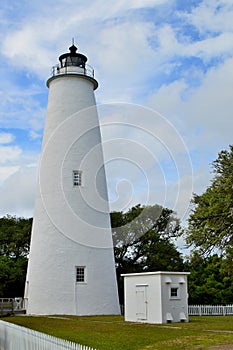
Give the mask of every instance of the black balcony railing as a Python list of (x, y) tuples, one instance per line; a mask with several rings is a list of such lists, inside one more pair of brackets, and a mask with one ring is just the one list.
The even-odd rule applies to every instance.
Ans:
[[(73, 65), (73, 66), (71, 65), (63, 67), (59, 67), (61, 66), (58, 64), (52, 67), (52, 76), (56, 76), (62, 74), (82, 74), (92, 78), (94, 78), (94, 70), (90, 65), (86, 64), (84, 68), (77, 66)], [(76, 69), (79, 68), (78, 70)]]

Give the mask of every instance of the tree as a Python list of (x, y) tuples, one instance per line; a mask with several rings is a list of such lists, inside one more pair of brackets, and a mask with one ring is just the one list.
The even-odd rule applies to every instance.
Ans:
[(216, 254), (208, 257), (204, 257), (198, 254), (198, 252), (193, 252), (190, 257), (188, 261), (185, 262), (185, 269), (190, 271), (190, 275), (188, 279), (189, 291), (189, 304), (227, 304), (232, 302), (233, 288), (233, 281), (227, 270), (225, 268), (225, 259), (221, 257)]
[(0, 218), (0, 297), (10, 297), (23, 296), (27, 265), (27, 256), (29, 252), (32, 219), (18, 218), (10, 216)]
[(32, 219), (18, 218), (8, 215), (0, 219), (0, 255), (8, 256), (17, 260), (20, 256), (25, 257), (28, 255), (30, 246), (30, 237), (31, 233)]
[(214, 176), (211, 182), (211, 184), (202, 195), (197, 195), (195, 194), (193, 199), (194, 207), (189, 219), (189, 225), (186, 239), (188, 244), (190, 245), (194, 244), (203, 253), (209, 253), (216, 248), (227, 254), (233, 249), (233, 167), (233, 146), (230, 146), (230, 150), (224, 150), (219, 153), (217, 159), (212, 163)]
[(111, 220), (114, 246), (116, 267), (120, 299), (121, 304), (123, 300), (123, 281), (120, 275), (123, 273), (142, 272), (157, 271), (161, 270), (166, 271), (172, 270), (179, 271), (183, 269), (183, 261), (180, 254), (176, 249), (171, 240), (181, 231), (179, 222), (172, 210), (157, 205), (145, 207), (138, 205), (130, 209), (126, 213), (120, 212), (115, 212), (111, 213)]

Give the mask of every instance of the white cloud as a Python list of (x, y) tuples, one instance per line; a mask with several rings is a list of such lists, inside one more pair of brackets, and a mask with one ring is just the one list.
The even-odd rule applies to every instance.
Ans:
[(204, 62), (208, 61), (216, 57), (216, 56), (220, 56), (221, 60), (226, 56), (230, 56), (232, 55), (233, 45), (233, 32), (229, 33), (222, 33), (214, 37), (209, 38), (190, 44), (185, 47), (183, 51), (186, 56), (188, 56), (193, 55), (193, 56), (202, 58)]
[(0, 146), (0, 216), (8, 214), (20, 216), (31, 216), (34, 204), (35, 191), (37, 175), (36, 177), (38, 164), (36, 162), (38, 156), (35, 152), (29, 151), (25, 151), (18, 145), (10, 145), (11, 142), (18, 138), (11, 133), (0, 133), (0, 140), (2, 144)]
[(160, 5), (165, 4), (170, 0), (120, 0), (116, 2), (113, 2), (109, 1), (110, 4), (111, 2), (111, 12), (110, 12), (112, 15), (117, 14), (124, 12), (128, 9), (136, 9), (150, 7), (154, 7)]
[(183, 215), (186, 208), (189, 204), (193, 189), (192, 178), (192, 166), (189, 157), (189, 153), (185, 146), (181, 136), (168, 120), (160, 115), (155, 111), (138, 105), (128, 104), (109, 104), (99, 106), (99, 112), (102, 117), (101, 121), (105, 162), (107, 163), (106, 171), (112, 210), (119, 210), (126, 209), (138, 203), (151, 204), (158, 203), (165, 206), (169, 206)]
[(3, 182), (9, 177), (13, 174), (17, 172), (19, 170), (19, 166), (0, 166), (0, 183)]
[(19, 157), (22, 152), (22, 150), (17, 146), (0, 146), (0, 163), (4, 164), (5, 163), (10, 161), (14, 161)]
[(1, 191), (0, 200), (0, 216), (8, 214), (12, 215), (29, 217), (33, 215), (33, 211), (35, 198), (36, 180), (36, 168), (31, 167), (29, 168), (25, 167), (14, 173), (4, 182), (4, 186), (1, 186), (0, 191)]
[[(162, 86), (157, 92), (150, 96), (148, 101), (150, 105), (157, 109), (176, 125), (187, 145), (194, 164), (194, 191), (200, 193), (208, 186), (211, 177), (210, 172), (210, 162), (217, 158), (217, 153), (222, 149), (226, 149), (232, 142), (232, 130), (233, 126), (232, 113), (233, 103), (232, 99), (233, 65), (233, 59), (228, 59), (222, 64), (208, 71), (203, 77), (200, 86), (189, 88), (187, 84), (182, 81), (177, 81), (171, 84)], [(192, 152), (197, 153), (194, 159)]]
[(37, 132), (36, 132), (33, 130), (32, 129), (29, 133), (29, 135), (30, 139), (35, 140), (41, 138), (41, 134)]
[[(37, 22), (33, 27), (33, 23), (31, 23), (26, 25), (18, 31), (8, 34), (3, 43), (2, 48), (2, 53), (11, 60), (13, 65), (19, 68), (23, 68), (35, 73), (41, 77), (47, 72), (49, 71), (49, 67), (52, 66), (52, 56), (50, 61), (49, 58), (49, 50), (43, 47), (42, 42), (41, 32), (39, 29), (40, 27)], [(47, 25), (44, 22), (43, 29), (45, 34), (45, 31), (50, 31)], [(12, 47), (12, 42), (15, 44)], [(39, 74), (42, 73), (42, 75)]]
[(231, 0), (203, 0), (199, 6), (193, 8), (191, 14), (186, 14), (187, 19), (189, 23), (193, 24), (197, 27), (201, 34), (205, 35), (213, 32), (232, 31), (232, 20), (233, 4)]
[(14, 139), (14, 135), (13, 135), (9, 133), (0, 133), (0, 144), (6, 144), (11, 143)]
[(46, 96), (47, 92), (46, 88), (39, 88), (35, 86), (30, 86), (30, 88), (23, 88), (9, 83), (4, 87), (4, 80), (0, 84), (0, 93), (1, 97), (0, 102), (0, 123), (2, 128), (14, 128), (25, 129), (32, 128), (35, 130), (43, 129), (45, 110), (40, 104), (39, 98), (44, 94)]
[(13, 27), (12, 31), (8, 30), (2, 44), (2, 53), (9, 59), (11, 59), (11, 63), (19, 68), (23, 67), (36, 74), (42, 78), (46, 78), (52, 65), (56, 64), (56, 55), (54, 55), (56, 48), (59, 48), (58, 55), (64, 47), (64, 42), (70, 43), (72, 37), (77, 33), (83, 33), (83, 27), (86, 27), (85, 31), (86, 35), (90, 37), (90, 28), (92, 28), (94, 35), (93, 24), (96, 30), (96, 22), (109, 12), (113, 15), (118, 11), (117, 6), (114, 10), (114, 3), (108, 5), (110, 10), (106, 11), (106, 5), (101, 1), (86, 3), (84, 5), (79, 2), (70, 6), (66, 2), (58, 3), (53, 8), (51, 14), (51, 1), (49, 1), (45, 7), (40, 4), (39, 8), (35, 7), (31, 14), (27, 16), (17, 29)]
[(232, 92), (233, 70), (233, 59), (229, 59), (219, 66), (208, 71), (203, 77), (201, 85), (190, 88), (182, 81), (177, 81), (169, 85), (164, 85), (155, 93), (149, 99), (149, 103), (160, 111), (178, 126), (182, 134), (188, 142), (191, 149), (195, 147), (200, 150), (204, 145), (205, 150), (214, 146), (214, 150), (220, 144), (228, 144), (232, 142), (232, 136), (233, 120), (231, 116), (232, 112)]

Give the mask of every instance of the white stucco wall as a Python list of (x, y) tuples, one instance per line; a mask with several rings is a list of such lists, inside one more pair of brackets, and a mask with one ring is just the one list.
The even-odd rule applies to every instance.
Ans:
[[(187, 274), (183, 273), (174, 273), (169, 275), (161, 274), (161, 290), (162, 300), (161, 298), (163, 314), (162, 315), (162, 323), (166, 323), (171, 315), (171, 322), (178, 322), (183, 321), (188, 322), (189, 319), (188, 314), (188, 295)], [(178, 296), (174, 298), (171, 297), (171, 288), (178, 288)], [(170, 279), (169, 284), (167, 278), (168, 276)]]
[[(54, 77), (48, 81), (49, 91), (48, 105), (44, 133), (40, 169), (33, 224), (31, 245), (25, 292), (28, 314), (66, 314), (83, 315), (116, 314), (120, 313), (118, 298), (110, 222), (106, 181), (100, 131), (93, 90), (95, 81), (80, 75), (64, 75)], [(76, 283), (76, 266), (85, 266), (86, 274), (86, 283)], [(82, 170), (82, 186), (74, 188), (72, 178), (73, 170)]]
[[(125, 320), (128, 321), (151, 322), (160, 323), (162, 319), (162, 306), (160, 300), (161, 300), (160, 277), (159, 275), (151, 275), (148, 279), (148, 275), (144, 274), (138, 275), (133, 274), (129, 274), (125, 276), (124, 281), (125, 305)], [(144, 298), (144, 312), (142, 313), (139, 312), (141, 307), (138, 304), (139, 299)], [(140, 298), (139, 293), (145, 294), (143, 295)]]
[[(188, 310), (187, 275), (190, 273), (182, 272), (160, 272), (137, 273), (133, 274), (123, 274), (124, 280), (125, 306), (125, 320), (133, 322), (160, 323), (188, 321)], [(179, 298), (171, 298), (170, 291), (171, 286), (179, 288)]]

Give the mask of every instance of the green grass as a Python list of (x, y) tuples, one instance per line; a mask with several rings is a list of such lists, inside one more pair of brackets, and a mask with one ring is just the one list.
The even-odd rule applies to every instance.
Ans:
[(67, 316), (34, 317), (26, 316), (5, 317), (3, 320), (10, 322), (55, 336), (102, 350), (168, 350), (185, 349), (190, 350), (213, 349), (218, 345), (221, 350), (224, 344), (232, 344), (233, 350), (233, 316), (224, 316), (190, 317), (190, 323), (178, 323), (161, 325), (134, 323), (125, 322), (122, 316), (93, 316), (89, 317)]

